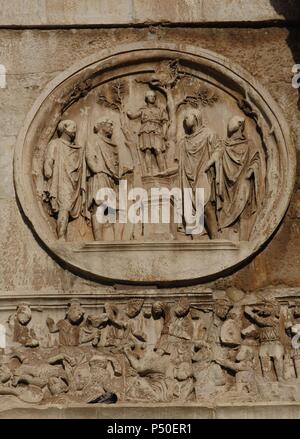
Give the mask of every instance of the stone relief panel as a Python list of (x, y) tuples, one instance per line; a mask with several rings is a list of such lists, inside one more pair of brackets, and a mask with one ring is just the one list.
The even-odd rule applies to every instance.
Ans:
[[(56, 80), (35, 105), (19, 138), (15, 159), (15, 184), (23, 211), (38, 236), (54, 256), (82, 274), (113, 282), (119, 281), (164, 284), (199, 281), (222, 275), (257, 252), (278, 226), (287, 208), (294, 182), (294, 151), (286, 124), (275, 102), (250, 75), (220, 56), (207, 51), (189, 48), (178, 50), (173, 46), (151, 47), (146, 44), (109, 53), (85, 61)], [(202, 208), (203, 228), (196, 220), (192, 225), (188, 219), (198, 211), (197, 191), (203, 189)], [(113, 203), (100, 197), (99, 191), (105, 188), (117, 195)], [(159, 216), (169, 208), (168, 221), (163, 221)], [(189, 194), (189, 199), (183, 196), (185, 189)]]
[(299, 384), (300, 363), (299, 358), (299, 300), (294, 296), (282, 295), (278, 298), (274, 293), (246, 295), (241, 291), (230, 288), (226, 291), (217, 291), (183, 298), (146, 300), (139, 298), (122, 301), (109, 300), (92, 306), (87, 302), (83, 306), (77, 299), (67, 303), (60, 299), (61, 305), (54, 308), (43, 305), (20, 303), (12, 313), (1, 309), (1, 323), (7, 327), (7, 346), (0, 351), (0, 395), (8, 404), (17, 399), (18, 403), (43, 404), (81, 404), (129, 402), (138, 403), (191, 403), (208, 404), (280, 401), (300, 401)]

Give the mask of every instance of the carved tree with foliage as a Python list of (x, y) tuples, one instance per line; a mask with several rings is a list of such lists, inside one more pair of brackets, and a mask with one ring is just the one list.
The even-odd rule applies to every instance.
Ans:
[[(177, 140), (177, 132), (178, 122), (177, 124), (178, 110), (184, 105), (188, 105), (194, 108), (198, 108), (212, 105), (219, 101), (219, 97), (215, 92), (207, 87), (200, 84), (199, 81), (193, 80), (186, 74), (179, 71), (180, 64), (178, 60), (172, 60), (170, 61), (163, 61), (158, 64), (150, 79), (148, 78), (136, 80), (137, 82), (146, 83), (153, 89), (160, 91), (165, 96), (167, 105), (167, 110), (169, 118), (168, 137), (168, 143), (169, 149), (175, 151), (175, 147)], [(178, 99), (176, 91), (177, 91), (179, 85), (184, 91), (184, 98)]]

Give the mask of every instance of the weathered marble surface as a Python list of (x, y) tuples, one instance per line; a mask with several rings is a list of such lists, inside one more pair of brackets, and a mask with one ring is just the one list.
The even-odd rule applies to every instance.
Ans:
[[(235, 1), (211, 0), (166, 0), (162, 1), (126, 0), (91, 0), (70, 2), (58, 0), (14, 0), (10, 2), (0, 0), (0, 61), (7, 69), (7, 89), (0, 89), (0, 300), (2, 317), (11, 314), (20, 302), (26, 301), (34, 303), (34, 314), (40, 314), (40, 303), (47, 311), (59, 310), (52, 315), (55, 319), (62, 318), (68, 299), (77, 298), (89, 309), (89, 303), (97, 304), (100, 296), (125, 301), (133, 297), (143, 297), (144, 293), (154, 300), (160, 297), (175, 299), (183, 294), (193, 295), (195, 291), (208, 292), (229, 287), (239, 287), (249, 298), (252, 292), (258, 292), (264, 296), (270, 292), (278, 297), (286, 295), (294, 298), (299, 296), (300, 286), (299, 264), (300, 226), (300, 153), (300, 129), (298, 104), (299, 92), (291, 87), (292, 65), (300, 60), (300, 32), (297, 27), (287, 24), (300, 21), (299, 0), (239, 0)], [(232, 275), (201, 287), (149, 289), (139, 287), (132, 289), (122, 285), (108, 287), (72, 274), (49, 257), (33, 236), (21, 216), (16, 202), (13, 181), (12, 157), (16, 139), (25, 118), (35, 100), (53, 78), (78, 61), (103, 49), (112, 48), (121, 43), (134, 43), (141, 41), (196, 45), (220, 53), (241, 65), (266, 87), (282, 109), (290, 127), (298, 153), (298, 178), (289, 210), (278, 230), (264, 250), (251, 262)], [(89, 418), (123, 418), (128, 417), (183, 418), (300, 418), (299, 404), (292, 402), (271, 402), (260, 404), (251, 403), (234, 405), (219, 404), (212, 406), (196, 404), (148, 406), (129, 404), (114, 406), (79, 406), (62, 409), (61, 407), (21, 408), (18, 400), (8, 396), (1, 396), (3, 410), (0, 414), (0, 418), (32, 417)], [(12, 410), (7, 409), (8, 402)]]
[[(300, 415), (300, 405), (291, 403), (289, 404), (270, 404), (266, 405), (262, 404), (228, 405), (219, 405), (214, 407), (204, 406), (200, 407), (196, 405), (186, 404), (183, 406), (173, 405), (169, 406), (161, 405), (148, 405), (146, 408), (139, 405), (127, 405), (117, 407), (108, 405), (103, 405), (99, 407), (81, 406), (64, 408), (60, 407), (47, 407), (30, 409), (30, 418), (35, 419), (109, 419), (113, 421), (117, 419), (180, 419), (184, 420), (193, 419), (291, 419), (299, 419)], [(4, 410), (0, 413), (0, 419), (28, 419), (28, 408), (19, 408)]]
[[(300, 34), (297, 29), (289, 36), (289, 30), (275, 28), (267, 29), (182, 29), (157, 29), (153, 31), (145, 29), (69, 30), (41, 31), (37, 30), (17, 31), (1, 30), (1, 61), (7, 67), (8, 77), (8, 87), (1, 90), (0, 118), (2, 177), (0, 181), (0, 195), (2, 223), (1, 233), (3, 245), (0, 283), (2, 291), (20, 289), (33, 289), (37, 291), (51, 287), (69, 289), (98, 287), (90, 281), (85, 281), (61, 269), (37, 244), (26, 227), (15, 204), (12, 177), (12, 157), (15, 140), (25, 117), (36, 99), (50, 80), (77, 60), (100, 49), (115, 45), (120, 41), (134, 42), (140, 39), (164, 41), (178, 41), (190, 44), (199, 44), (203, 47), (220, 52), (242, 65), (266, 87), (281, 106), (292, 130), (295, 144), (298, 149), (300, 136), (297, 107), (298, 92), (290, 86), (291, 68), (295, 61), (285, 39), (292, 38), (297, 57), (297, 40)], [(233, 276), (218, 281), (218, 285), (234, 285), (249, 290), (274, 284), (296, 286), (300, 284), (298, 265), (299, 257), (298, 251), (300, 231), (299, 226), (299, 193), (295, 191), (291, 207), (279, 231), (265, 250), (252, 262)], [(48, 271), (49, 277), (42, 275), (43, 266)], [(16, 259), (18, 271), (16, 275), (15, 264)], [(26, 256), (30, 248), (30, 257)], [(15, 236), (23, 237), (15, 240)]]
[[(110, 403), (122, 409), (124, 403), (148, 406), (155, 402), (170, 407), (174, 405), (197, 403), (199, 407), (215, 408), (224, 404), (285, 404), (299, 402), (300, 357), (297, 345), (300, 331), (300, 312), (298, 292), (286, 289), (260, 291), (256, 294), (245, 294), (239, 290), (231, 288), (225, 291), (195, 290), (170, 291), (163, 296), (153, 289), (145, 299), (145, 291), (91, 294), (72, 296), (48, 294), (37, 297), (27, 296), (27, 303), (6, 298), (1, 301), (0, 312), (0, 396), (0, 412), (7, 407), (11, 408), (59, 406), (70, 407), (86, 404)], [(3, 328), (6, 334), (6, 343), (3, 344)]]
[(7, 26), (47, 26), (118, 25), (138, 25), (160, 23), (181, 23), (185, 24), (194, 23), (231, 23), (236, 22), (240, 23), (255, 22), (282, 21), (286, 19), (293, 21), (299, 20), (300, 15), (294, 12), (297, 0), (285, 1), (282, 8), (282, 1), (258, 0), (250, 2), (246, 0), (188, 0), (154, 0), (150, 2), (146, 0), (75, 0), (70, 3), (57, 0), (13, 0), (9, 2), (1, 0), (0, 5), (2, 13), (0, 20), (0, 25)]
[[(295, 182), (295, 150), (285, 118), (267, 91), (243, 69), (217, 53), (190, 46), (143, 42), (137, 45), (118, 46), (112, 51), (104, 51), (83, 60), (51, 82), (35, 103), (19, 135), (14, 157), (14, 183), (24, 217), (32, 224), (33, 231), (52, 253), (76, 272), (116, 283), (126, 282), (159, 285), (170, 285), (204, 281), (221, 276), (257, 252), (277, 228), (288, 208)], [(175, 220), (169, 205), (170, 219), (169, 224), (148, 225), (150, 188), (176, 188), (176, 193), (195, 189), (195, 185), (204, 188), (204, 224), (200, 230), (186, 213), (187, 201), (179, 202), (175, 196), (173, 211), (177, 214)], [(101, 225), (98, 218), (99, 190), (109, 186), (116, 196), (123, 183), (130, 188), (140, 188), (149, 200), (142, 199), (144, 227), (131, 222), (130, 212), (134, 206), (128, 195), (128, 208), (116, 203), (114, 224)], [(117, 209), (124, 209), (128, 218), (126, 226), (119, 224)], [(161, 201), (159, 195), (154, 200), (157, 207), (168, 200)]]

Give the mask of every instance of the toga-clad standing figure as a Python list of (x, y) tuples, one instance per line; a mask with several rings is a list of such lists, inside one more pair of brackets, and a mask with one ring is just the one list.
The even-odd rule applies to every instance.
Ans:
[(227, 137), (213, 155), (206, 168), (211, 171), (211, 167), (214, 166), (216, 172), (215, 185), (215, 190), (217, 213), (219, 229), (222, 230), (233, 226), (239, 233), (239, 240), (248, 240), (253, 223), (254, 215), (264, 199), (265, 187), (265, 167), (261, 149), (251, 139), (247, 139), (244, 133), (245, 129), (245, 118), (238, 116), (233, 116), (228, 123)]
[(88, 180), (88, 199), (87, 204), (88, 208), (91, 212), (92, 218), (92, 225), (94, 237), (96, 241), (109, 240), (114, 240), (114, 225), (108, 222), (103, 224), (98, 222), (97, 217), (97, 209), (100, 203), (97, 199), (97, 192), (101, 189), (106, 188), (116, 190), (119, 183), (119, 149), (113, 138), (113, 122), (109, 119), (103, 119), (95, 124), (93, 133), (97, 134), (97, 141), (88, 143), (86, 154), (87, 165), (90, 173)]
[(70, 218), (74, 219), (79, 217), (82, 210), (85, 188), (85, 171), (84, 148), (75, 142), (77, 128), (75, 122), (71, 120), (63, 120), (58, 125), (57, 130), (58, 138), (51, 140), (46, 149), (44, 163), (44, 175), (46, 179), (46, 187), (44, 190), (44, 200), (49, 202), (52, 214), (57, 217), (57, 234), (59, 239), (65, 239), (67, 231), (68, 223)]
[[(214, 198), (212, 181), (213, 179), (209, 172), (206, 172), (206, 165), (214, 151), (218, 148), (219, 141), (215, 132), (203, 123), (202, 115), (192, 111), (188, 111), (185, 116), (183, 122), (185, 134), (179, 143), (180, 155), (180, 177), (182, 189), (192, 189), (193, 195), (192, 203), (194, 212), (196, 210), (195, 197), (196, 188), (204, 188), (204, 220), (206, 230), (211, 239), (216, 238), (217, 230), (217, 221), (215, 207), (212, 202)], [(196, 224), (195, 230), (198, 228)]]

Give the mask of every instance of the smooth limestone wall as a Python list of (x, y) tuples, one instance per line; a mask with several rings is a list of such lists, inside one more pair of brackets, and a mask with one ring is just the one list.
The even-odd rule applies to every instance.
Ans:
[[(283, 110), (292, 130), (296, 146), (300, 151), (300, 135), (299, 112), (297, 107), (298, 91), (291, 87), (292, 66), (300, 56), (300, 31), (294, 24), (284, 25), (284, 17), (297, 20), (295, 9), (288, 9), (279, 14), (281, 2), (236, 0), (232, 1), (174, 1), (176, 13), (170, 9), (169, 16), (165, 8), (169, 0), (158, 2), (165, 7), (151, 9), (149, 1), (138, 0), (134, 1), (122, 0), (116, 3), (122, 5), (117, 15), (107, 12), (114, 1), (76, 2), (49, 0), (34, 0), (20, 1), (14, 0), (9, 3), (0, 1), (3, 12), (0, 16), (0, 63), (7, 68), (7, 88), (0, 91), (0, 294), (17, 294), (28, 291), (72, 291), (77, 292), (98, 290), (107, 287), (80, 278), (65, 270), (52, 260), (36, 241), (19, 213), (13, 188), (12, 159), (16, 138), (25, 117), (37, 97), (51, 79), (77, 61), (104, 48), (112, 48), (118, 44), (145, 41), (156, 41), (191, 44), (215, 51), (240, 64), (259, 80), (271, 93)], [(300, 287), (300, 274), (298, 269), (300, 261), (300, 192), (296, 185), (293, 200), (287, 215), (276, 235), (264, 251), (245, 267), (235, 274), (210, 284), (218, 287), (235, 286), (248, 291), (274, 285)], [(172, 21), (174, 25), (136, 26), (146, 22)], [(68, 25), (89, 25), (98, 24), (98, 28), (62, 28)], [(224, 22), (243, 21), (243, 27), (236, 24), (226, 27)], [(57, 28), (36, 29), (36, 25), (53, 26)], [(244, 23), (256, 20), (265, 22), (255, 25)], [(214, 20), (215, 26), (205, 27), (205, 23)], [(219, 9), (221, 3), (226, 4), (227, 8)], [(113, 25), (106, 29), (101, 23)], [(284, 2), (291, 7), (296, 2)], [(19, 28), (30, 25), (32, 29)], [(276, 10), (270, 3), (277, 3)], [(15, 5), (15, 15), (11, 14)], [(183, 10), (186, 15), (178, 15)], [(174, 24), (181, 21), (180, 27)]]

